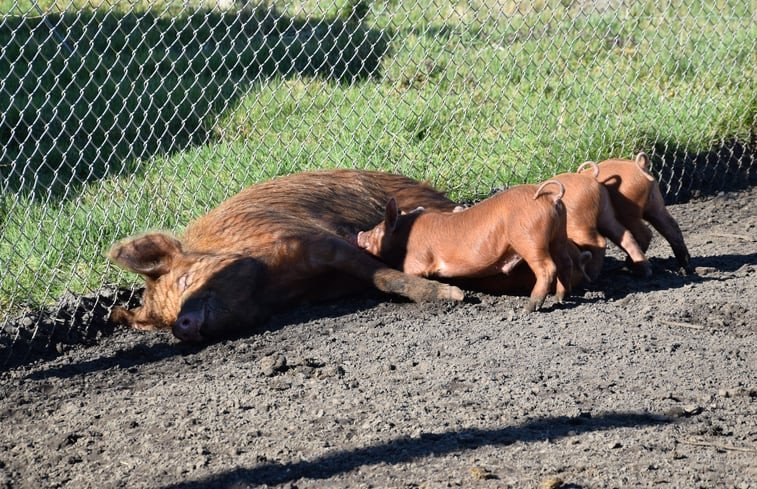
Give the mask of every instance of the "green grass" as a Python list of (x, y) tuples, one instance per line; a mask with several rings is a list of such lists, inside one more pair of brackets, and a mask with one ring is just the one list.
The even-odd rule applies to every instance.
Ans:
[(350, 167), (398, 171), (448, 189), (453, 198), (470, 199), (503, 185), (540, 180), (590, 159), (632, 155), (641, 148), (655, 153), (656, 164), (676, 166), (680, 153), (699, 154), (730, 141), (749, 144), (755, 133), (755, 76), (757, 32), (748, 1), (638, 2), (620, 11), (580, 10), (588, 2), (482, 0), (475, 2), (436, 1), (433, 8), (422, 8), (418, 2), (350, 0), (307, 0), (279, 10), (264, 6), (222, 10), (197, 1), (187, 8), (180, 3), (76, 2), (79, 13), (63, 10), (67, 2), (39, 2), (44, 18), (28, 2), (2, 1), (0, 32), (0, 170), (0, 310), (13, 314), (22, 308), (53, 302), (64, 291), (87, 292), (106, 282), (130, 283), (135, 279), (105, 263), (104, 252), (117, 239), (149, 229), (181, 230), (187, 222), (247, 185), (281, 174), (321, 167)]

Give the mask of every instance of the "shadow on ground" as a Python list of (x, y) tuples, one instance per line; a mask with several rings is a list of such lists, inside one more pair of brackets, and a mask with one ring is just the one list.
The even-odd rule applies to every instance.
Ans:
[[(603, 291), (605, 298), (619, 299), (638, 292), (648, 292), (680, 288), (690, 284), (698, 284), (715, 280), (725, 280), (720, 278), (683, 273), (674, 257), (664, 259), (654, 257), (648, 258), (654, 270), (653, 276), (647, 278), (641, 277), (628, 270), (624, 262), (613, 257), (606, 257), (603, 272), (595, 282), (584, 285), (585, 289)], [(723, 255), (692, 257), (691, 263), (694, 268), (713, 268), (723, 272), (732, 272), (740, 268), (744, 265), (757, 265), (757, 253), (743, 255)], [(574, 300), (579, 303), (596, 301), (597, 299), (586, 301), (579, 298)]]
[(477, 449), (486, 446), (504, 446), (519, 442), (531, 443), (546, 440), (553, 440), (589, 432), (610, 430), (622, 428), (640, 428), (672, 422), (666, 417), (644, 413), (611, 412), (594, 417), (588, 414), (571, 417), (558, 417), (533, 420), (521, 425), (496, 429), (471, 429), (442, 433), (425, 433), (416, 438), (400, 438), (378, 445), (329, 454), (314, 460), (285, 463), (271, 462), (248, 468), (239, 468), (203, 479), (164, 486), (164, 489), (196, 489), (208, 487), (235, 487), (239, 484), (250, 484), (254, 486), (277, 485), (304, 478), (313, 479), (327, 479), (363, 466), (379, 464), (398, 464), (430, 456), (441, 456), (453, 452)]
[(65, 294), (56, 304), (34, 312), (28, 312), (12, 320), (5, 322), (0, 330), (0, 371), (25, 365), (38, 360), (55, 358), (73, 345), (91, 346), (97, 344), (102, 338), (111, 336), (117, 326), (108, 320), (111, 308), (115, 305), (128, 305), (135, 308), (139, 302), (137, 291), (106, 287), (96, 293), (81, 296), (70, 293)]
[[(340, 317), (374, 307), (382, 300), (378, 293), (369, 292), (364, 297), (346, 298), (335, 302), (296, 307), (275, 316), (270, 321), (251, 331), (240, 332), (236, 337), (228, 337), (199, 344), (179, 342), (169, 331), (157, 332), (139, 332), (131, 330), (127, 334), (144, 335), (149, 337), (149, 343), (144, 340), (136, 340), (112, 353), (88, 360), (62, 365), (51, 365), (26, 377), (31, 380), (40, 380), (50, 378), (68, 378), (113, 368), (127, 369), (141, 365), (154, 364), (175, 356), (184, 356), (188, 358), (201, 353), (207, 348), (219, 343), (247, 338), (265, 332), (276, 331), (292, 324), (298, 324), (316, 319)], [(89, 330), (78, 335), (69, 342), (53, 335), (53, 340), (43, 347), (41, 341), (19, 340), (8, 348), (7, 363), (2, 369), (10, 369), (32, 363), (38, 360), (55, 358), (66, 351), (70, 346), (78, 344), (84, 347), (96, 345), (100, 341), (113, 335), (117, 328), (127, 328), (123, 326), (117, 326), (107, 320), (107, 311), (103, 310), (104, 314), (91, 321)], [(128, 291), (121, 291), (128, 298)]]
[[(112, 335), (118, 326), (107, 320), (114, 304), (132, 308), (139, 305), (139, 293), (125, 289), (104, 289), (101, 294), (78, 297), (72, 294), (66, 297), (57, 305), (41, 312), (38, 316), (27, 315), (9, 324), (10, 332), (0, 332), (0, 372), (41, 360), (55, 358), (74, 345), (92, 346)], [(166, 332), (166, 340), (154, 345), (136, 344), (114, 354), (76, 364), (51, 367), (43, 372), (32, 374), (35, 379), (54, 377), (66, 378), (89, 372), (106, 370), (113, 367), (129, 368), (141, 364), (155, 363), (176, 355), (192, 355), (217, 342), (250, 337), (266, 331), (275, 331), (292, 324), (297, 324), (323, 318), (341, 317), (362, 310), (373, 308), (382, 301), (399, 299), (383, 295), (376, 291), (367, 291), (362, 295), (330, 302), (300, 306), (274, 315), (272, 319), (254, 330), (240, 332), (236, 337), (227, 337), (200, 345), (182, 343)], [(634, 293), (681, 288), (688, 284), (706, 282), (720, 279), (708, 276), (682, 274), (674, 258), (649, 258), (655, 271), (653, 277), (641, 278), (626, 269), (623, 261), (607, 256), (603, 273), (597, 281), (586, 285), (584, 289), (602, 291), (605, 299), (583, 299), (577, 291), (565, 303), (548, 306), (544, 311), (577, 307), (583, 304), (611, 298), (619, 299)], [(692, 266), (713, 268), (725, 272), (732, 272), (745, 265), (757, 265), (757, 254), (737, 255), (729, 254), (692, 258)], [(32, 325), (39, 324), (37, 331), (24, 326), (25, 321)], [(476, 303), (475, 297), (468, 296), (467, 303)]]

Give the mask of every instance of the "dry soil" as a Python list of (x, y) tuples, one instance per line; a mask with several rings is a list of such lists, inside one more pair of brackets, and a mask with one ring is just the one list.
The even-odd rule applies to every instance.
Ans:
[(60, 341), (49, 350), (0, 373), (0, 488), (98, 488), (389, 487), (393, 488), (600, 487), (757, 487), (757, 213), (757, 186), (745, 191), (725, 193), (669, 208), (682, 226), (697, 274), (680, 274), (666, 242), (657, 234), (649, 252), (655, 276), (644, 280), (628, 273), (617, 250), (611, 248), (602, 277), (560, 305), (548, 302), (545, 312), (523, 315), (524, 298), (472, 294), (465, 303), (412, 304), (376, 295), (294, 310), (275, 318), (263, 332), (198, 348), (180, 344), (168, 333), (147, 333), (124, 329), (88, 331), (83, 341)]

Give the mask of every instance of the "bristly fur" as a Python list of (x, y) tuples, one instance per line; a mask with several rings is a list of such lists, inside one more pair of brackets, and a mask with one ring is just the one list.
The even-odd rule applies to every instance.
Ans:
[(182, 339), (196, 341), (242, 329), (246, 330), (264, 321), (272, 310), (304, 300), (315, 300), (348, 294), (370, 284), (386, 292), (401, 294), (413, 300), (462, 299), (464, 295), (458, 288), (410, 276), (389, 268), (354, 246), (357, 231), (374, 225), (382, 219), (384, 206), (391, 196), (400, 199), (405, 206), (450, 209), (456, 205), (431, 186), (403, 176), (379, 172), (348, 170), (322, 170), (281, 177), (249, 187), (190, 224), (179, 241), (163, 233), (150, 233), (118, 243), (108, 255), (113, 261), (145, 277), (146, 287), (141, 308), (116, 313), (116, 318), (140, 329), (173, 328), (174, 334)]

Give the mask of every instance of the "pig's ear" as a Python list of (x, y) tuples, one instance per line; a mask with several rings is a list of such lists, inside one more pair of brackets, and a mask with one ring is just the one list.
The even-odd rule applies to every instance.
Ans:
[(171, 268), (174, 258), (182, 253), (181, 243), (176, 239), (164, 233), (152, 233), (128, 239), (114, 246), (108, 253), (108, 258), (115, 263), (129, 270), (154, 280), (167, 273)]
[(587, 250), (585, 251), (581, 251), (579, 258), (579, 266), (584, 278), (587, 282), (591, 282), (592, 280), (586, 271), (586, 268), (593, 256), (592, 252)]
[(386, 224), (391, 233), (395, 231), (400, 213), (397, 203), (394, 197), (392, 197), (387, 204), (386, 209), (385, 218)]

